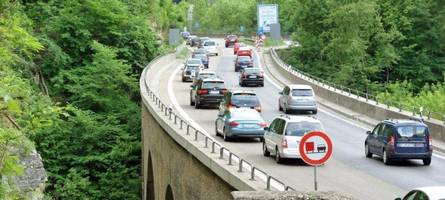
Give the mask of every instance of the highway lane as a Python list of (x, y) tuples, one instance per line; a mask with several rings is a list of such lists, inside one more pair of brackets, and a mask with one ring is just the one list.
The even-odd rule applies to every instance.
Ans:
[[(365, 130), (355, 125), (345, 122), (341, 117), (331, 113), (320, 112), (317, 116), (324, 125), (327, 132), (333, 139), (335, 147), (333, 159), (319, 170), (319, 190), (334, 190), (346, 192), (362, 199), (391, 199), (414, 187), (426, 185), (444, 185), (444, 169), (440, 168), (445, 164), (443, 160), (433, 157), (433, 164), (429, 167), (422, 166), (421, 162), (413, 161), (398, 163), (394, 166), (384, 166), (378, 158), (372, 159), (365, 159), (363, 151), (363, 143), (365, 136)], [(261, 153), (261, 143), (254, 140), (240, 140), (232, 142), (224, 142), (221, 138), (214, 135), (214, 120), (216, 116), (216, 109), (202, 109), (196, 110), (189, 105), (189, 83), (181, 83), (180, 78), (180, 73), (172, 74), (178, 66), (172, 65), (166, 67), (160, 75), (155, 77), (158, 82), (167, 83), (168, 79), (173, 76), (172, 88), (174, 97), (185, 113), (211, 135), (230, 149), (250, 162), (295, 188), (302, 190), (311, 190), (313, 186), (312, 168), (305, 165), (300, 161), (289, 161), (281, 165), (276, 164), (272, 158), (264, 158)], [(228, 88), (232, 89), (239, 88), (237, 74), (233, 70), (233, 57), (232, 49), (222, 49), (222, 56), (211, 57), (210, 67), (214, 70), (226, 81)], [(247, 88), (254, 90), (260, 97), (263, 109), (263, 116), (269, 122), (276, 116), (280, 114), (277, 107), (278, 88), (267, 81), (265, 87), (253, 88)], [(168, 91), (168, 84), (159, 84), (159, 91)], [(171, 101), (172, 97), (163, 92), (161, 97)]]

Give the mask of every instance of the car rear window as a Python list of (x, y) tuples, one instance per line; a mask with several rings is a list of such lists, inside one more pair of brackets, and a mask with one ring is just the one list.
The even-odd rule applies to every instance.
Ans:
[(207, 60), (207, 56), (204, 54), (195, 54), (195, 58), (197, 58), (203, 60)]
[(231, 113), (231, 117), (234, 119), (239, 120), (254, 120), (263, 121), (260, 115), (257, 111), (252, 109), (253, 110), (239, 111), (235, 111)]
[(186, 70), (189, 71), (198, 71), (199, 67), (197, 66), (188, 66)]
[(189, 60), (188, 59), (187, 64), (201, 64), (201, 60), (195, 59), (191, 59), (193, 60)]
[(221, 88), (225, 88), (224, 83), (225, 82), (217, 81), (207, 81), (203, 82), (201, 89), (202, 88), (206, 89)]
[(397, 131), (398, 139), (401, 140), (407, 140), (413, 138), (425, 138), (425, 137), (427, 133), (427, 128), (424, 126), (399, 126), (401, 127), (397, 127)]
[(292, 96), (313, 96), (313, 93), (311, 89), (293, 89), (292, 92)]
[(213, 41), (206, 41), (204, 44), (204, 46), (216, 46), (216, 43)]
[(310, 122), (289, 122), (286, 128), (286, 135), (291, 136), (302, 136), (306, 133), (317, 130), (322, 130), (321, 124), (320, 123)]
[(203, 79), (213, 77), (217, 75), (211, 73), (207, 73), (203, 74), (202, 73), (198, 76), (201, 76), (199, 77)]
[(229, 39), (232, 40), (236, 39), (236, 36), (235, 35), (231, 35), (230, 34)]
[(238, 61), (243, 62), (250, 62), (251, 61), (250, 57), (244, 56), (240, 57), (238, 57)]
[(251, 73), (260, 73), (261, 71), (261, 69), (259, 68), (245, 68), (244, 70), (245, 72), (250, 74)]
[(241, 106), (256, 107), (260, 105), (260, 103), (258, 97), (255, 95), (257, 94), (247, 93), (237, 93), (232, 95), (231, 104), (235, 106)]

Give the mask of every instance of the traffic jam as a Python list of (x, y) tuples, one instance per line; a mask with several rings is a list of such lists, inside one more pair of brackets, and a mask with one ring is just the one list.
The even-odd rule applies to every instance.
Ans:
[[(277, 100), (277, 109), (284, 113), (276, 117), (269, 123), (263, 118), (260, 99), (255, 92), (246, 88), (247, 86), (264, 87), (265, 82), (264, 73), (262, 69), (254, 65), (252, 48), (240, 42), (237, 35), (230, 34), (225, 37), (225, 48), (233, 48), (234, 62), (233, 69), (238, 75), (238, 84), (243, 89), (227, 88), (224, 80), (214, 71), (209, 70), (210, 57), (219, 55), (218, 50), (219, 44), (208, 37), (200, 37), (191, 35), (186, 38), (186, 44), (193, 48), (192, 56), (186, 59), (182, 72), (182, 82), (191, 82), (190, 89), (190, 105), (196, 109), (207, 108), (214, 108), (218, 110), (215, 122), (215, 134), (227, 142), (242, 138), (250, 138), (258, 140), (262, 143), (262, 154), (266, 157), (272, 157), (277, 163), (281, 163), (285, 160), (292, 159), (301, 159), (307, 164), (316, 167), (324, 164), (332, 155), (333, 145), (321, 122), (316, 116), (318, 109), (313, 88), (308, 85), (294, 84), (286, 85), (280, 92)], [(412, 159), (421, 160), (425, 166), (431, 165), (432, 149), (432, 139), (427, 125), (420, 120), (414, 119), (386, 119), (377, 124), (372, 130), (366, 132), (367, 136), (363, 142), (365, 158), (372, 158), (374, 154), (379, 157), (385, 165), (390, 165), (392, 161)], [(428, 191), (433, 193), (445, 188), (426, 187), (413, 189), (407, 196), (424, 194)]]

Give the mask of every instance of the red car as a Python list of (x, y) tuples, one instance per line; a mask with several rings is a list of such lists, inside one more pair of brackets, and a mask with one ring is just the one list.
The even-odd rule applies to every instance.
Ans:
[(233, 48), (234, 54), (235, 55), (236, 55), (238, 50), (239, 50), (240, 47), (246, 47), (246, 45), (242, 43), (235, 43), (234, 46), (234, 50)]
[(226, 37), (225, 42), (225, 46), (226, 48), (230, 46), (232, 44), (238, 43), (239, 42), (238, 37), (237, 35), (229, 35), (227, 36)]
[(247, 56), (252, 57), (252, 50), (248, 47), (239, 47), (239, 49), (237, 51), (237, 56)]

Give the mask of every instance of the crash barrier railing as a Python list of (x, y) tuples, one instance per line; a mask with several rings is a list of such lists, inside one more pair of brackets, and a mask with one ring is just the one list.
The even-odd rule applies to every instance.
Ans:
[(300, 70), (294, 68), (290, 65), (286, 63), (280, 58), (276, 52), (275, 48), (271, 48), (271, 55), (274, 60), (278, 65), (291, 73), (296, 76), (300, 78), (320, 85), (327, 88), (355, 98), (364, 100), (367, 102), (373, 103), (377, 105), (381, 104), (389, 109), (392, 107), (397, 109), (400, 113), (404, 111), (406, 112), (410, 112), (413, 117), (419, 117), (423, 120), (425, 118), (429, 120), (433, 119), (442, 120), (445, 126), (445, 114), (437, 112), (426, 110), (422, 108), (414, 107), (407, 107), (400, 103), (396, 104), (392, 102), (386, 100), (382, 100), (378, 98), (378, 96), (374, 95), (354, 89), (349, 88), (338, 84), (333, 83), (312, 75)]
[[(219, 154), (219, 159), (226, 160), (228, 165), (232, 165), (236, 168), (235, 163), (238, 163), (238, 173), (243, 173), (245, 170), (251, 172), (249, 181), (254, 181), (262, 177), (266, 180), (266, 183), (264, 189), (271, 190), (273, 182), (275, 183), (274, 188), (280, 191), (294, 191), (296, 190), (285, 184), (281, 181), (256, 167), (239, 156), (232, 152), (214, 139), (208, 135), (200, 131), (189, 122), (185, 120), (170, 107), (165, 104), (153, 91), (144, 80), (144, 84), (147, 91), (149, 97), (154, 104), (154, 106), (158, 108), (161, 115), (162, 115), (180, 129), (182, 133), (189, 137), (191, 139), (196, 142), (202, 143), (202, 148), (211, 150), (210, 152), (213, 154)], [(143, 78), (147, 77), (147, 69), (163, 56), (161, 55), (152, 60), (147, 66), (143, 73)], [(276, 187), (277, 184), (282, 187)]]

